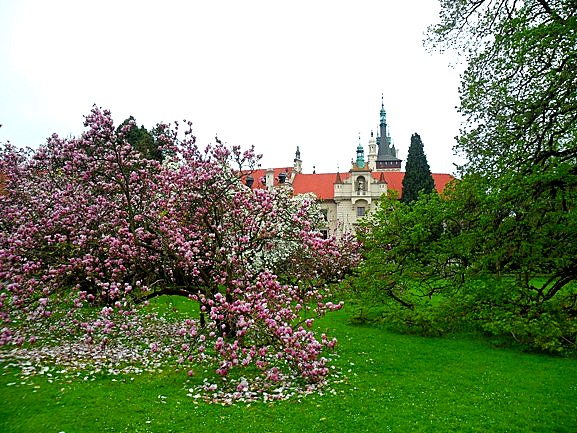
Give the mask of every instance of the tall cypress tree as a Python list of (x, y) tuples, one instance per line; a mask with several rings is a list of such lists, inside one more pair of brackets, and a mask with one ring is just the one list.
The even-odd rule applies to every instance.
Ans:
[(409, 203), (417, 199), (420, 192), (430, 193), (435, 190), (435, 185), (426, 156), (424, 152), (423, 144), (420, 135), (415, 132), (411, 137), (411, 143), (409, 148), (405, 171), (405, 175), (402, 184), (402, 195), (401, 200), (405, 203)]

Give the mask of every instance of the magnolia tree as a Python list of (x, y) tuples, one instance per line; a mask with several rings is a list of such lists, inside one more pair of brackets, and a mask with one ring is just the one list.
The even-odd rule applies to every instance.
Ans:
[[(315, 197), (294, 197), (285, 189), (249, 189), (242, 180), (259, 161), (253, 150), (230, 149), (220, 143), (202, 150), (197, 146), (188, 122), (183, 135), (177, 127), (162, 126), (160, 136), (166, 156), (163, 163), (142, 157), (124, 138), (134, 125), (128, 123), (116, 131), (110, 113), (95, 107), (85, 119), (86, 130), (80, 138), (63, 139), (54, 135), (38, 151), (25, 153), (7, 144), (1, 150), (0, 169), (5, 175), (5, 194), (0, 197), (0, 286), (1, 346), (40, 343), (55, 332), (75, 338), (104, 351), (120, 339), (145, 342), (149, 352), (164, 351), (177, 357), (180, 363), (217, 362), (217, 373), (226, 376), (234, 368), (256, 366), (269, 381), (276, 382), (284, 371), (295, 372), (310, 383), (320, 382), (328, 373), (324, 351), (334, 345), (336, 340), (313, 334), (312, 320), (342, 305), (331, 301), (329, 284), (342, 278), (359, 260), (358, 245), (350, 239), (323, 238), (316, 228), (320, 215)], [(181, 295), (198, 305), (196, 316), (162, 327), (144, 308), (152, 298), (164, 295)]]

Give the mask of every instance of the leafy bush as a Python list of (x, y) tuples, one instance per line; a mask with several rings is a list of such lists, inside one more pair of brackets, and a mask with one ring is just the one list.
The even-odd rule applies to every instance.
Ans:
[[(556, 352), (574, 349), (576, 340), (577, 292), (571, 265), (577, 234), (568, 214), (536, 219), (525, 209), (523, 224), (512, 222), (511, 212), (498, 208), (506, 191), (487, 192), (481, 179), (460, 180), (444, 196), (424, 195), (409, 205), (398, 202), (395, 197), (383, 197), (377, 211), (364, 222), (359, 231), (359, 238), (363, 244), (363, 261), (347, 284), (348, 292), (365, 311), (375, 307), (382, 309), (382, 319), (394, 327), (427, 335), (438, 335), (460, 329), (475, 329), (522, 344), (529, 349)], [(563, 236), (568, 249), (552, 252), (553, 246)], [(517, 202), (515, 213), (523, 209)], [(546, 268), (550, 273), (543, 276)]]

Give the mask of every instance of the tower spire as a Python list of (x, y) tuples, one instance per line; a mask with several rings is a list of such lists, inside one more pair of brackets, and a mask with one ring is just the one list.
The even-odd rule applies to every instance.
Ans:
[(387, 132), (386, 113), (384, 106), (384, 95), (382, 92), (382, 103), (380, 112), (379, 135), (380, 139), (377, 139), (378, 149), (378, 160), (382, 160), (384, 157), (390, 153), (388, 141), (387, 136), (388, 136)]
[(386, 112), (384, 106), (384, 93), (382, 93), (381, 100), (382, 98), (380, 113), (379, 133), (377, 137), (377, 141), (378, 151), (376, 161), (376, 166), (377, 170), (392, 170), (399, 171), (401, 166), (401, 160), (396, 155), (396, 150), (393, 146), (391, 149), (391, 141), (390, 134), (387, 127)]
[[(386, 132), (385, 134), (382, 133), (387, 130), (386, 129), (386, 112), (384, 106), (384, 93), (382, 93), (382, 103), (380, 113), (380, 122), (381, 136), (386, 136)], [(383, 131), (383, 127), (384, 127), (384, 131)]]
[(363, 145), (362, 147), (360, 133), (359, 131), (359, 141), (356, 152), (357, 154), (356, 166), (361, 169), (365, 167), (364, 152)]

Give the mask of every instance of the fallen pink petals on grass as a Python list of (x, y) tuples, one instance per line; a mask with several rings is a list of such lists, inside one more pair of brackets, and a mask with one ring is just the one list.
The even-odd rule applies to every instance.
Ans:
[[(176, 334), (171, 344), (152, 349), (147, 339), (140, 340), (130, 339), (118, 340), (104, 347), (88, 343), (83, 339), (70, 340), (53, 338), (50, 345), (23, 347), (16, 346), (0, 350), (0, 364), (6, 370), (16, 368), (21, 382), (9, 382), (10, 386), (28, 385), (35, 376), (47, 377), (49, 382), (92, 381), (99, 377), (109, 377), (113, 381), (148, 373), (153, 374), (174, 368), (178, 361), (177, 353), (172, 348), (183, 345)], [(182, 368), (183, 379), (187, 382), (184, 391), (194, 402), (201, 401), (208, 403), (226, 405), (241, 403), (264, 402), (268, 403), (313, 394), (336, 393), (331, 385), (343, 382), (340, 371), (332, 364), (329, 369), (330, 373), (324, 379), (315, 383), (308, 383), (291, 369), (286, 360), (279, 359), (273, 354), (266, 355), (264, 362), (271, 366), (275, 375), (265, 374), (258, 370), (253, 371), (251, 375), (246, 374), (237, 378), (221, 377), (211, 372), (218, 363), (217, 358), (202, 354), (200, 361), (194, 367)], [(180, 323), (158, 322), (153, 325), (157, 336), (159, 323), (166, 327), (164, 331), (167, 335), (180, 327)], [(190, 385), (191, 379), (196, 376), (202, 376), (201, 371), (211, 379), (205, 377), (202, 383)]]

